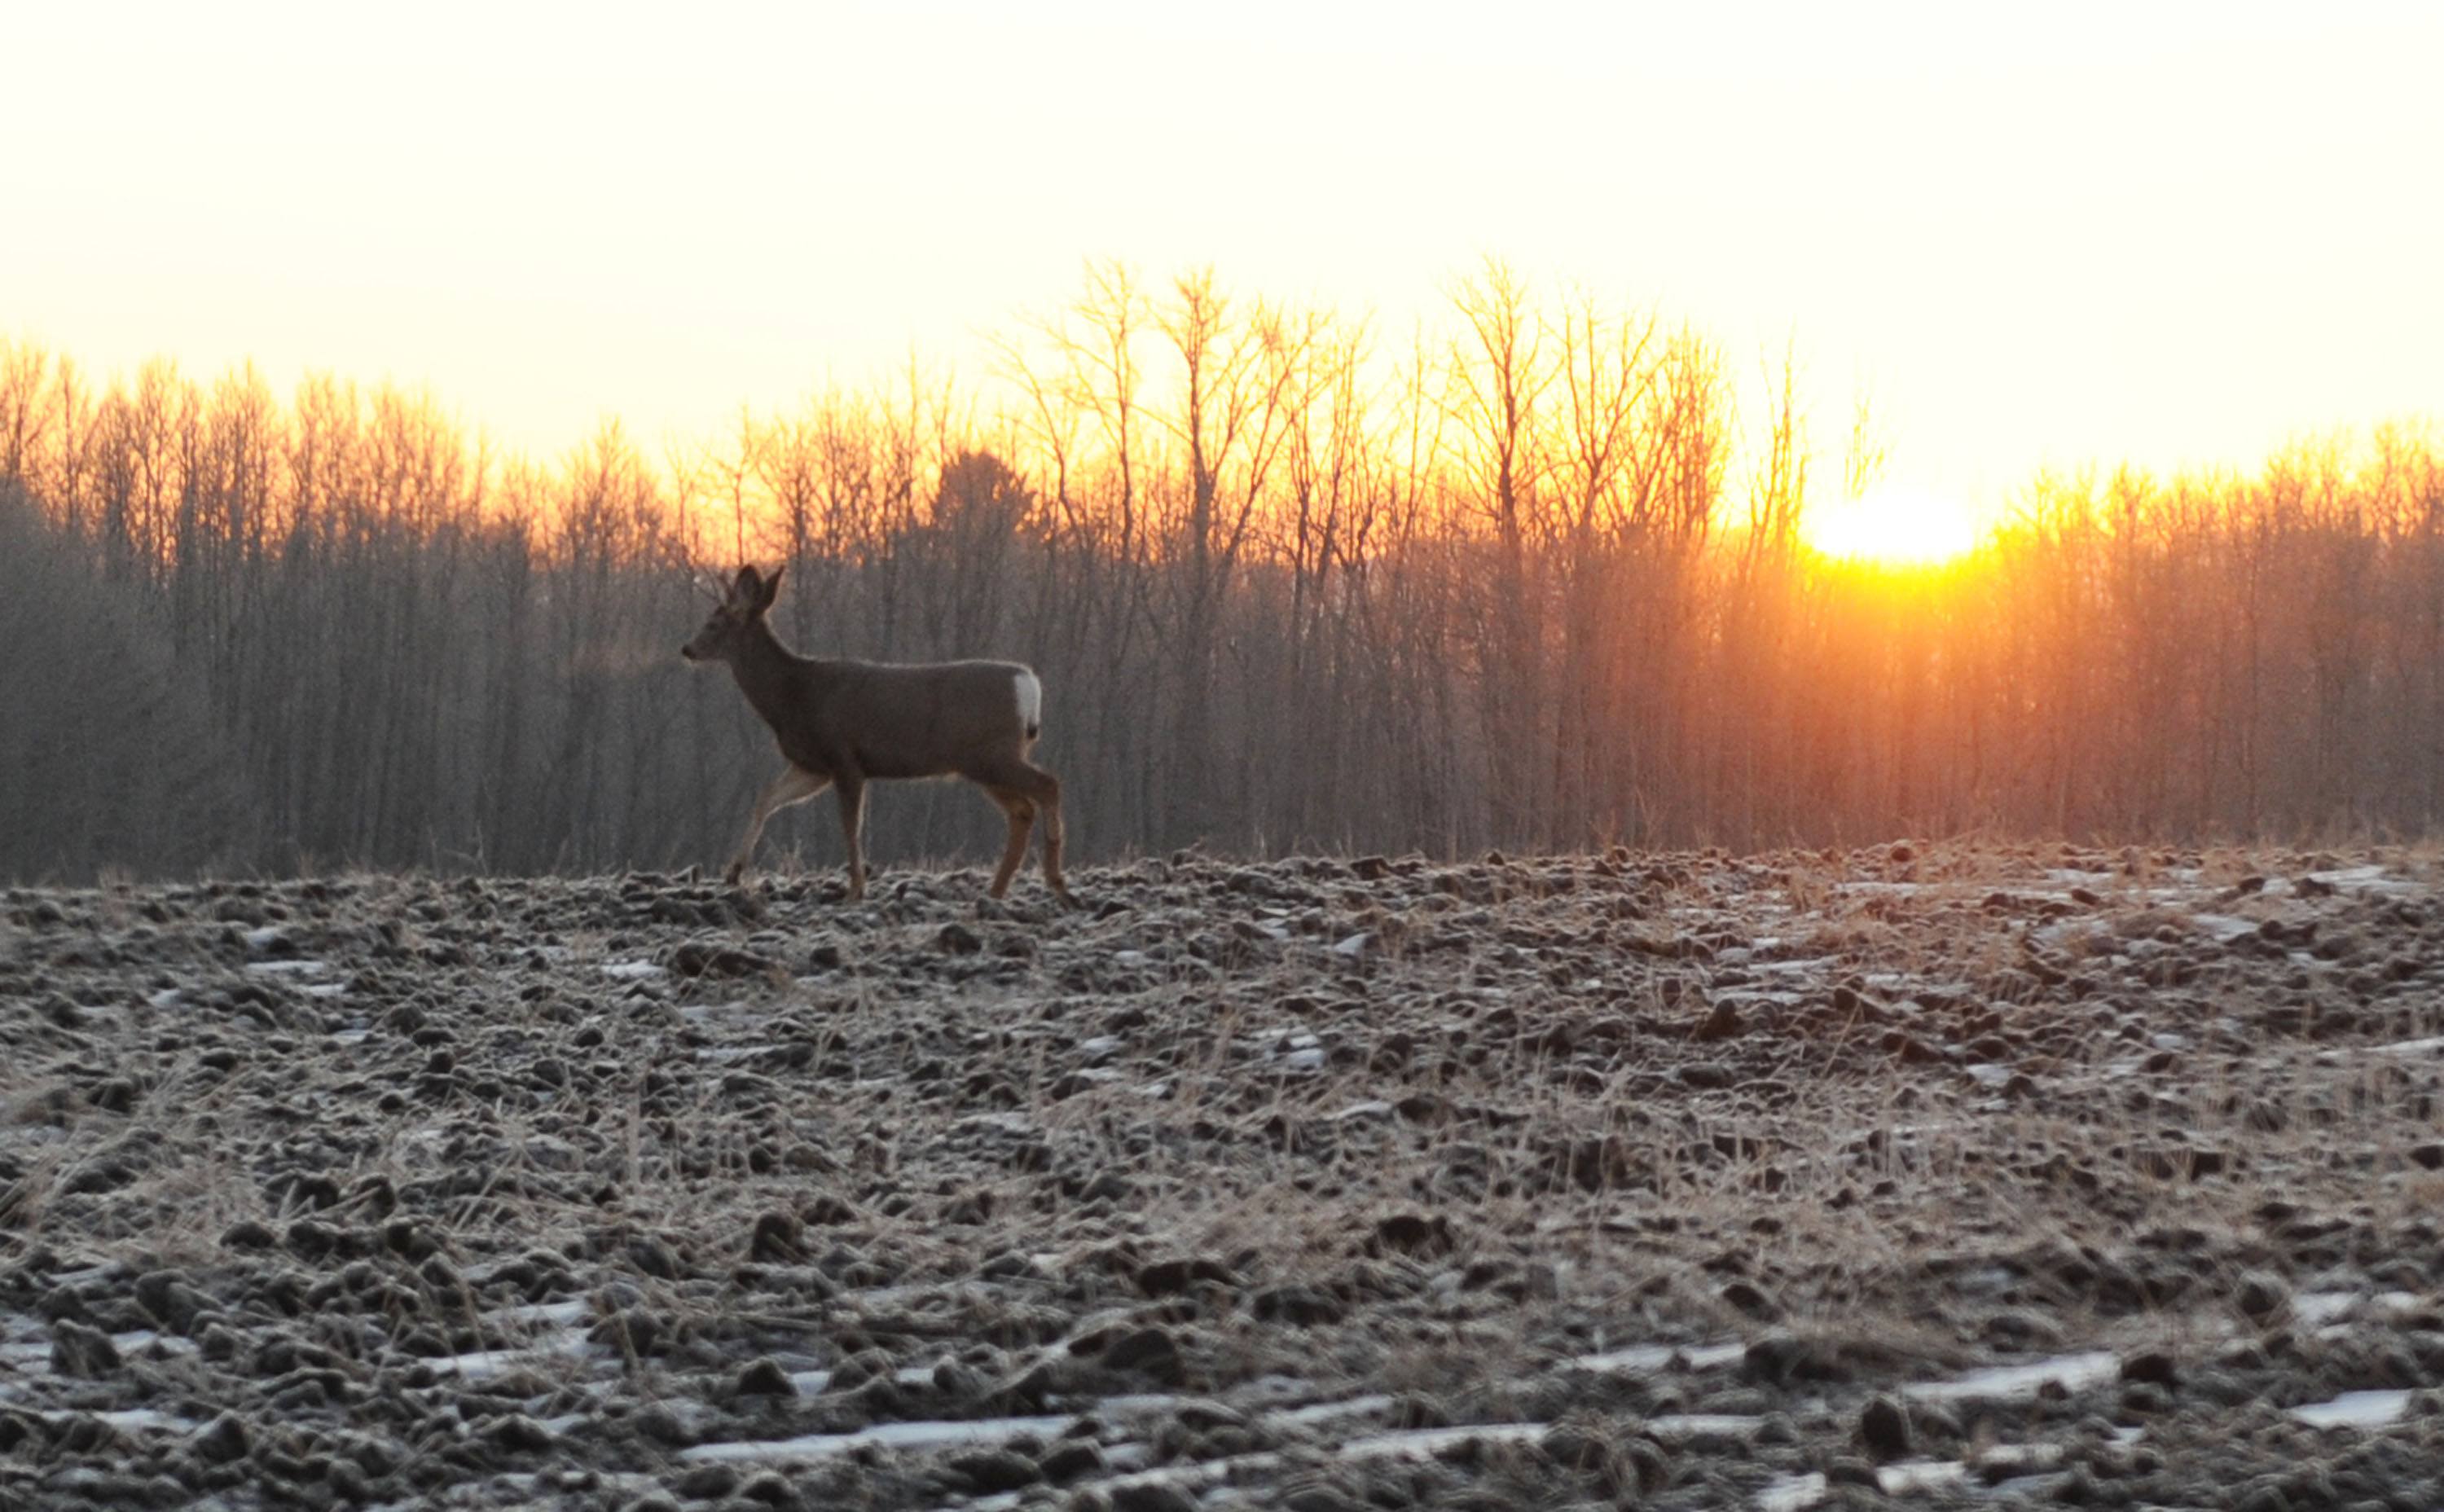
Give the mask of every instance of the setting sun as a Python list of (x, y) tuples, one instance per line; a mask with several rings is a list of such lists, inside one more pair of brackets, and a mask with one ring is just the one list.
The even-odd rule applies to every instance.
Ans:
[(1897, 566), (1934, 566), (1965, 555), (1976, 545), (1981, 531), (1973, 511), (1957, 498), (1910, 484), (1878, 484), (1857, 498), (1824, 501), (1809, 508), (1800, 531), (1807, 545), (1827, 558)]

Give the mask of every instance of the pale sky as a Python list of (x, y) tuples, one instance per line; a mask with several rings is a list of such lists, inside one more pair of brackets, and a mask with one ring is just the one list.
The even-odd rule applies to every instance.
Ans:
[(7, 153), (0, 155), (0, 327), (110, 372), (162, 353), (207, 376), (250, 356), (284, 389), (309, 367), (427, 387), (452, 410), (516, 445), (555, 453), (615, 412), (644, 438), (702, 435), (836, 378), (856, 383), (917, 353), (981, 378), (983, 334), (1074, 294), (1085, 258), (1122, 258), (1155, 281), (1208, 262), (1225, 287), (1371, 311), (1394, 339), (1489, 252), (1532, 278), (1692, 319), (1728, 346), (1744, 378), (1794, 340), (1828, 467), (1836, 470), (1854, 379), (1874, 391), (1898, 478), (1989, 502), (2049, 462), (2252, 463), (2291, 434), (2444, 411), (2444, 4), (2072, 4), (1674, 5), (911, 4), (67, 4), (8, 3)]

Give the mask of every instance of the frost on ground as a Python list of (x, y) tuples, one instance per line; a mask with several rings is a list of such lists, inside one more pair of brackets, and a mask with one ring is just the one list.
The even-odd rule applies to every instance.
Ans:
[(887, 875), (852, 909), (832, 878), (775, 878), (746, 892), (665, 876), (511, 881), (386, 876), (0, 894), (0, 1504), (1113, 1508), (1688, 1507), (2053, 1503), (2425, 1507), (2444, 1497), (2443, 893), (2429, 853), (2135, 852), (1987, 844), (1772, 856), (1613, 855), (1446, 865), (1369, 857), (1239, 865), (1191, 856), (1085, 874), (1080, 912), (984, 901), (976, 873)]

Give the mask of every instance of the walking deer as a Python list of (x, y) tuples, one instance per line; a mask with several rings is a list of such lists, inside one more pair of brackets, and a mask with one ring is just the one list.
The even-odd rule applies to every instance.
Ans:
[(1062, 875), (1063, 828), (1058, 780), (1027, 758), (1041, 729), (1041, 683), (1031, 669), (1017, 663), (976, 660), (910, 665), (802, 657), (781, 645), (766, 620), (778, 590), (781, 568), (761, 575), (750, 565), (740, 567), (706, 623), (681, 650), (690, 662), (726, 662), (753, 710), (772, 730), (787, 766), (762, 792), (726, 876), (733, 883), (743, 877), (766, 822), (774, 811), (837, 788), (853, 901), (863, 896), (866, 876), (860, 834), (867, 782), (957, 775), (982, 786), (1009, 819), (1007, 847), (989, 891), (1000, 898), (1025, 857), (1030, 828), (1040, 814), (1043, 823), (1043, 867), (1047, 887), (1065, 905), (1071, 901)]

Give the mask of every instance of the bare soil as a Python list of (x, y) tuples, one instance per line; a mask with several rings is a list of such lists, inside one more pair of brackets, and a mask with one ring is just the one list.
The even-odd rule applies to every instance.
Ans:
[(503, 880), (380, 876), (0, 894), (0, 1506), (1270, 1508), (2071, 1504), (2429, 1508), (2444, 1501), (2444, 891), (2435, 856), (1905, 843), (1838, 853), (1226, 862), (1189, 855), (1080, 874), (1075, 913), (1028, 889), (997, 906), (975, 872), (885, 872), (854, 908), (833, 876), (776, 876), (740, 891), (684, 876)]

